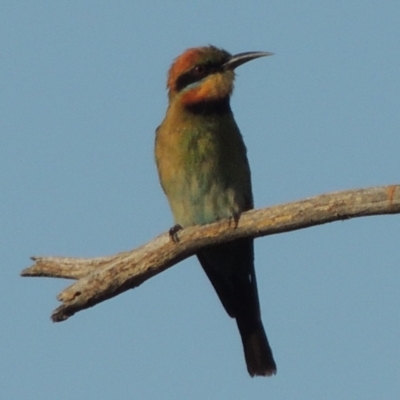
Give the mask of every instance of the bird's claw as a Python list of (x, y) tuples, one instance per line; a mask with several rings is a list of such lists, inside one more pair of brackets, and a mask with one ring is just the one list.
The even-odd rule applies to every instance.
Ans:
[(169, 229), (169, 235), (171, 239), (174, 243), (178, 243), (179, 242), (179, 238), (177, 234), (177, 232), (183, 229), (181, 225), (177, 224), (175, 225)]
[(233, 223), (233, 229), (236, 229), (238, 226), (240, 215), (239, 213), (234, 213), (233, 215), (229, 217), (229, 226), (230, 228)]

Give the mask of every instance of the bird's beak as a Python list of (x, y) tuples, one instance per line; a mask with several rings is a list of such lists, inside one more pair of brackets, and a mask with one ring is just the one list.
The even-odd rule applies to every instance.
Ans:
[(247, 52), (241, 53), (231, 56), (231, 58), (224, 64), (223, 65), (224, 70), (233, 70), (239, 66), (247, 62), (260, 57), (270, 56), (274, 54), (275, 53), (267, 52), (254, 51), (252, 52)]

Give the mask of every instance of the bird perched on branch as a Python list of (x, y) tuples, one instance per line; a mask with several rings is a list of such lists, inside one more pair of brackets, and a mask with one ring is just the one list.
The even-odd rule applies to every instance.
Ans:
[[(237, 222), (242, 212), (253, 208), (253, 201), (250, 171), (246, 153), (246, 148), (230, 107), (230, 97), (232, 93), (235, 74), (234, 69), (251, 60), (273, 54), (265, 52), (249, 52), (232, 55), (226, 51), (212, 46), (188, 49), (175, 60), (169, 71), (167, 84), (169, 103), (165, 118), (156, 131), (155, 154), (161, 185), (168, 199), (176, 224), (182, 227), (206, 224), (225, 218), (232, 218)], [(227, 313), (236, 320), (241, 337), (248, 371), (250, 375), (269, 376), (276, 373), (276, 365), (262, 324), (254, 265), (253, 239), (244, 238), (208, 247), (198, 252), (197, 257), (216, 291)]]

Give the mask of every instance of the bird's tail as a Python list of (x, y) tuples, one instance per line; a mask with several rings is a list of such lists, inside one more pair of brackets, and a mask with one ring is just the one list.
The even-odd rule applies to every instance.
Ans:
[(246, 238), (210, 247), (200, 251), (197, 255), (206, 273), (213, 285), (227, 313), (236, 320), (241, 335), (248, 372), (252, 376), (269, 376), (276, 373), (276, 366), (261, 320), (256, 279), (253, 260), (253, 241)]
[(270, 376), (276, 373), (276, 365), (261, 321), (256, 324), (249, 325), (248, 321), (240, 317), (236, 319), (243, 345), (244, 353), (248, 371), (251, 376)]

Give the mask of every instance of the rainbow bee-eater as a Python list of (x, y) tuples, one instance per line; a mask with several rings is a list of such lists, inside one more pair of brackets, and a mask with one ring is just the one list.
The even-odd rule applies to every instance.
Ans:
[[(234, 55), (213, 46), (188, 49), (174, 61), (169, 71), (167, 84), (169, 103), (165, 118), (156, 131), (155, 154), (158, 171), (162, 187), (168, 199), (177, 226), (184, 227), (207, 224), (225, 218), (230, 218), (237, 222), (242, 212), (253, 208), (253, 200), (250, 171), (246, 148), (230, 107), (230, 99), (233, 89), (235, 68), (251, 60), (273, 54), (265, 52), (248, 52)], [(241, 337), (248, 371), (250, 375), (268, 376), (276, 373), (276, 365), (262, 324), (254, 265), (253, 239), (244, 238), (202, 249), (197, 253), (197, 257), (216, 291), (227, 313), (236, 320)]]

